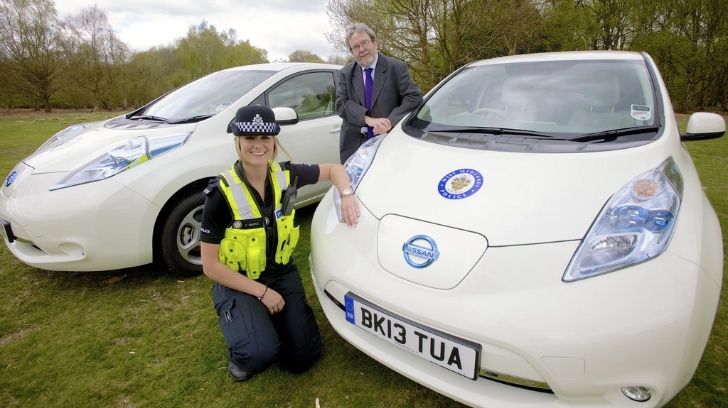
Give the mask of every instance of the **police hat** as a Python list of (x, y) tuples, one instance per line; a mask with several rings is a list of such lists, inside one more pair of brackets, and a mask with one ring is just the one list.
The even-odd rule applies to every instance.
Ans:
[(228, 127), (228, 132), (232, 132), (235, 136), (260, 135), (276, 136), (280, 131), (280, 126), (276, 123), (274, 114), (272, 110), (266, 106), (252, 105), (242, 107), (237, 110), (235, 117)]

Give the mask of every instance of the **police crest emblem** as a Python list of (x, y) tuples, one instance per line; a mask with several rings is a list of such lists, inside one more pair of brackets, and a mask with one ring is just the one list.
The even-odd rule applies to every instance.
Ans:
[(440, 195), (448, 199), (461, 199), (466, 198), (474, 194), (482, 187), (484, 179), (481, 173), (476, 170), (463, 168), (453, 171), (444, 176), (438, 184), (438, 191)]

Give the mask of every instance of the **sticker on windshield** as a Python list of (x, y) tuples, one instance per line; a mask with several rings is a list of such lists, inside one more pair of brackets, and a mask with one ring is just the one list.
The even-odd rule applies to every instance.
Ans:
[(459, 169), (449, 173), (442, 178), (438, 184), (438, 190), (439, 194), (448, 199), (461, 199), (466, 198), (476, 193), (483, 186), (483, 175), (476, 170), (472, 169)]
[(632, 104), (631, 107), (631, 115), (634, 119), (642, 121), (647, 121), (651, 119), (651, 109), (649, 106)]

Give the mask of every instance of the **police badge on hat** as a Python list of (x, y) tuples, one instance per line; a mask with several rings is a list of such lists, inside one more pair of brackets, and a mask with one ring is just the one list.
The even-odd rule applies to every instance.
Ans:
[(280, 131), (280, 126), (276, 123), (274, 114), (272, 110), (265, 106), (253, 105), (239, 108), (233, 121), (230, 125), (228, 130), (232, 132), (235, 136), (252, 136), (263, 135), (276, 136)]

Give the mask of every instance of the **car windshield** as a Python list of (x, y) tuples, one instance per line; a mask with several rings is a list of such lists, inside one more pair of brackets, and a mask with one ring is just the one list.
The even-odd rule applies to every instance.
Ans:
[(421, 137), (432, 132), (458, 133), (472, 140), (488, 135), (504, 138), (510, 135), (523, 139), (577, 142), (611, 141), (628, 134), (631, 140), (653, 138), (657, 133), (656, 105), (649, 72), (643, 61), (612, 60), (570, 60), (566, 61), (543, 61), (476, 65), (460, 71), (433, 93), (408, 124), (410, 135)]
[(187, 120), (191, 118), (210, 116), (219, 113), (257, 85), (274, 74), (276, 71), (254, 70), (227, 70), (214, 73), (192, 82), (173, 91), (154, 102), (144, 110), (136, 113), (131, 117), (155, 118), (169, 122)]

